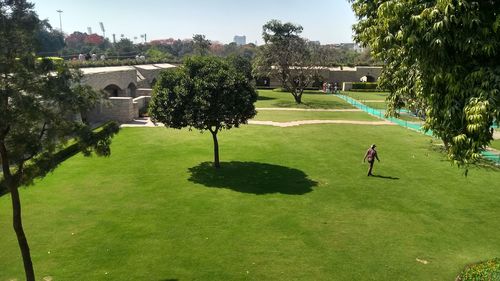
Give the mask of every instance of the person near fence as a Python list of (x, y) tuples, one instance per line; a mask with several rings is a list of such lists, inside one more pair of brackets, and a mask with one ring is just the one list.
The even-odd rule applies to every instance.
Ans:
[(376, 146), (375, 144), (372, 144), (370, 148), (367, 151), (364, 157), (363, 161), (364, 163), (367, 159), (369, 164), (369, 169), (367, 175), (368, 176), (373, 176), (372, 171), (375, 159), (377, 159), (379, 163), (380, 161), (380, 159), (378, 157), (377, 151), (375, 150)]

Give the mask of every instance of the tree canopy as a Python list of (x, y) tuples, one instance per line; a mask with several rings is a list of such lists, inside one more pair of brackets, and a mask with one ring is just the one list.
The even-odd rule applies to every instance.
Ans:
[(59, 31), (52, 28), (49, 23), (45, 20), (40, 23), (39, 27), (36, 32), (36, 41), (38, 42), (36, 50), (38, 54), (47, 56), (53, 55), (59, 53), (65, 46), (64, 35)]
[(279, 80), (283, 89), (291, 93), (297, 103), (301, 103), (304, 89), (312, 82), (316, 79), (319, 74), (318, 67), (322, 61), (319, 54), (324, 54), (320, 48), (316, 48), (316, 44), (310, 43), (299, 35), (303, 29), (300, 25), (296, 25), (291, 23), (283, 23), (277, 20), (271, 20), (263, 26), (263, 31), (262, 36), (266, 45), (261, 47), (260, 51), (255, 60), (254, 65), (255, 76), (270, 76)]
[(161, 73), (152, 95), (149, 110), (150, 117), (156, 122), (160, 122), (169, 127), (179, 129), (186, 127), (191, 127), (202, 131), (207, 130), (211, 132), (214, 140), (214, 167), (219, 167), (218, 145), (217, 134), (220, 130), (233, 128), (245, 123), (256, 114), (254, 104), (257, 99), (257, 93), (244, 72), (238, 71), (233, 65), (224, 59), (213, 57), (194, 57), (186, 59), (184, 65), (173, 70), (167, 70)]
[(193, 37), (193, 46), (195, 54), (201, 56), (207, 55), (209, 53), (211, 44), (210, 40), (206, 39), (204, 35), (199, 34), (195, 34)]
[(480, 1), (458, 0), (433, 1), (429, 0), (386, 1), (350, 0), (359, 21), (354, 27), (357, 40), (370, 47), (374, 56), (385, 64), (380, 84), (391, 91), (389, 98), (389, 114), (395, 114), (400, 107), (407, 107), (425, 116), (426, 127), (443, 140), (450, 159), (461, 165), (474, 162), (480, 158), (480, 152), (492, 139), (492, 132), (489, 128), (500, 118), (500, 2), (491, 0)]

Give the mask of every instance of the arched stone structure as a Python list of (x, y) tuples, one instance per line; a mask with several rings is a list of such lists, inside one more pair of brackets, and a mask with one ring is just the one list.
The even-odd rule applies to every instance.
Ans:
[(370, 75), (366, 75), (360, 78), (360, 82), (376, 82), (377, 79), (374, 77)]
[(104, 87), (103, 91), (106, 92), (108, 97), (119, 97), (123, 96), (123, 90), (118, 86), (114, 84), (109, 84), (108, 86)]
[(138, 97), (137, 96), (136, 91), (137, 89), (137, 87), (134, 83), (130, 83), (127, 88), (126, 91), (127, 92), (126, 96), (134, 98)]
[(259, 77), (257, 78), (256, 79), (256, 86), (263, 87), (269, 87), (270, 85), (270, 81), (272, 80), (268, 77)]

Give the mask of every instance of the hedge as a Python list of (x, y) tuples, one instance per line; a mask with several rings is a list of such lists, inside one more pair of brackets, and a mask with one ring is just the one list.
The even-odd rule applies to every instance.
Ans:
[(352, 89), (354, 90), (367, 89), (374, 90), (378, 88), (378, 83), (374, 82), (355, 82), (353, 83), (352, 84)]

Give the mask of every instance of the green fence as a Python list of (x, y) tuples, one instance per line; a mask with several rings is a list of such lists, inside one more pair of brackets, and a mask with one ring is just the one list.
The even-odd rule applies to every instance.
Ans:
[[(398, 125), (424, 134), (429, 136), (433, 136), (432, 130), (425, 131), (420, 124), (407, 121), (392, 117), (386, 117), (384, 110), (375, 109), (368, 106), (356, 100), (344, 95), (336, 95), (340, 98), (344, 100), (355, 107), (360, 109), (366, 112), (371, 115), (378, 117), (378, 118), (386, 120)], [(500, 154), (490, 151), (483, 151), (482, 154), (484, 158), (491, 161), (496, 163), (498, 166), (500, 163)]]

